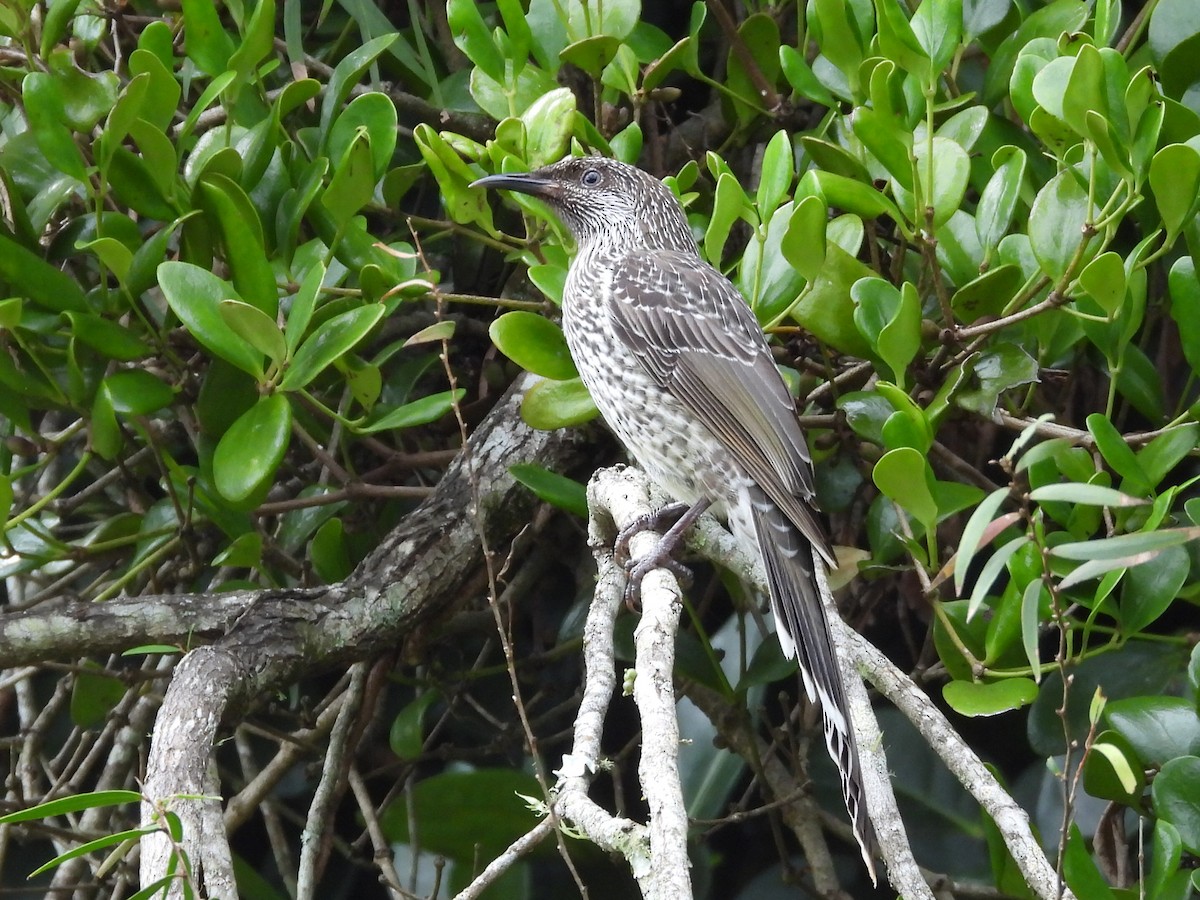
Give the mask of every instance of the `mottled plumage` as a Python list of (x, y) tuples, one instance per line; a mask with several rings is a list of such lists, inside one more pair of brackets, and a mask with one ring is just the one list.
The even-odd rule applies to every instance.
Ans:
[(861, 768), (822, 597), (827, 568), (834, 564), (833, 553), (815, 510), (810, 458), (793, 402), (754, 315), (731, 282), (701, 259), (679, 202), (665, 185), (638, 169), (609, 159), (569, 158), (530, 174), (490, 176), (475, 184), (529, 193), (544, 200), (571, 230), (579, 245), (562, 296), (564, 329), (575, 362), (604, 419), (654, 482), (687, 505), (707, 498), (741, 544), (764, 559), (780, 644), (789, 657), (797, 657), (807, 694), (823, 709), (827, 746), (841, 773), (845, 801), (872, 878), (876, 839), (863, 799)]

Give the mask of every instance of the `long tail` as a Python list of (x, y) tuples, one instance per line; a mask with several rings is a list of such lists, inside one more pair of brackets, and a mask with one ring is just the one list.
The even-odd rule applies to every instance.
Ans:
[(753, 489), (750, 498), (754, 529), (767, 572), (772, 607), (781, 646), (787, 656), (796, 658), (809, 700), (821, 705), (828, 750), (840, 773), (843, 794), (854, 832), (872, 880), (876, 880), (874, 860), (878, 853), (877, 838), (866, 807), (861, 766), (843, 684), (818, 579), (825, 579), (824, 565), (815, 558), (811, 544), (776, 505), (759, 490)]

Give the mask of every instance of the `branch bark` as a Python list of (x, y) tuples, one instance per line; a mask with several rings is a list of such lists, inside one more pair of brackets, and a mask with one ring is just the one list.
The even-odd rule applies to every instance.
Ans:
[[(538, 432), (523, 424), (517, 411), (528, 379), (522, 379), (479, 427), (432, 497), (384, 540), (347, 581), (323, 590), (240, 592), (236, 603), (220, 595), (213, 598), (216, 613), (205, 613), (200, 597), (186, 598), (205, 634), (226, 628), (213, 644), (188, 653), (180, 662), (156, 722), (147, 771), (143, 820), (147, 824), (169, 808), (184, 824), (181, 848), (193, 863), (204, 894), (230, 896), (233, 892), (225, 833), (213, 833), (212, 822), (220, 823), (218, 789), (209, 773), (213, 745), (220, 723), (231, 708), (293, 681), (299, 675), (348, 660), (363, 659), (402, 640), (412, 627), (449, 609), (483, 558), (475, 528), (466, 455), (470, 456), (482, 506), (479, 517), (491, 547), (506, 545), (530, 517), (537, 499), (510, 476), (507, 467), (514, 461), (534, 461), (555, 469), (569, 468), (579, 455), (580, 446), (567, 432)], [(67, 606), (48, 614), (74, 631), (90, 621), (108, 641), (164, 640), (164, 634), (132, 634), (104, 608)], [(165, 876), (176, 846), (162, 831), (144, 841), (141, 874), (143, 886)], [(44, 634), (46, 621), (25, 622), (24, 635)], [(179, 598), (148, 598), (155, 609)], [(29, 653), (37, 641), (27, 641), (18, 652)], [(152, 622), (172, 621), (169, 616), (151, 616)]]

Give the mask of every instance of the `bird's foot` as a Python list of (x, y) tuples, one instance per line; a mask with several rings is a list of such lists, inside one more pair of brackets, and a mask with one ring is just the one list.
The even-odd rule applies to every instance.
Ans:
[[(656, 512), (639, 517), (619, 532), (614, 543), (614, 558), (627, 572), (625, 603), (630, 610), (636, 612), (640, 610), (641, 584), (648, 573), (657, 568), (667, 568), (685, 588), (693, 582), (692, 570), (673, 558), (685, 532), (712, 503), (703, 499), (690, 506), (682, 503), (674, 503), (660, 509)], [(651, 553), (635, 562), (631, 558), (629, 545), (634, 536), (646, 530), (661, 532), (661, 536)]]

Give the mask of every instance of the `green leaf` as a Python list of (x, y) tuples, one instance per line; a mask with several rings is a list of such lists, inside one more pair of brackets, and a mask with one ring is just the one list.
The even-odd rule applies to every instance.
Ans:
[(397, 113), (394, 103), (387, 94), (375, 91), (355, 97), (336, 119), (330, 131), (327, 150), (331, 159), (341, 161), (353, 144), (366, 134), (371, 152), (371, 185), (383, 177), (392, 161), (396, 146), (397, 124)]
[(1138, 696), (1111, 701), (1106, 705), (1104, 716), (1109, 725), (1129, 741), (1143, 766), (1161, 768), (1177, 758), (1200, 754), (1200, 719), (1193, 705), (1183, 698), (1167, 696)]
[(767, 222), (786, 196), (794, 176), (793, 150), (788, 133), (781, 129), (769, 141), (764, 152), (759, 177), (759, 182), (756, 194), (756, 202), (760, 221)]
[(602, 71), (616, 56), (622, 44), (619, 39), (610, 35), (593, 35), (571, 43), (559, 52), (560, 61), (576, 66), (593, 77), (599, 77)]
[(168, 406), (175, 400), (175, 390), (148, 371), (134, 369), (115, 372), (105, 377), (100, 389), (106, 393), (113, 412), (129, 416), (143, 416)]
[(335, 226), (340, 233), (348, 221), (373, 199), (376, 178), (373, 169), (373, 157), (369, 135), (365, 129), (360, 129), (359, 133), (335, 168), (327, 188), (322, 194), (320, 202), (332, 215)]
[[(815, 75), (802, 54), (793, 47), (784, 44), (779, 49), (781, 69), (787, 81), (795, 92), (806, 99), (828, 108), (833, 108), (837, 104), (834, 97)], [(649, 80), (649, 71), (643, 83)]]
[(60, 86), (52, 76), (43, 72), (31, 72), (22, 80), (22, 92), (25, 112), (33, 136), (48, 162), (61, 172), (79, 181), (84, 181), (87, 177), (83, 158), (70, 129), (65, 123), (66, 117), (65, 102), (60, 90)]
[(330, 127), (336, 116), (345, 106), (346, 100), (355, 83), (365, 70), (382, 53), (394, 44), (401, 36), (394, 32), (377, 36), (349, 53), (337, 64), (327, 86), (321, 109), (320, 133), (326, 141), (330, 132)]
[(493, 321), (489, 328), (489, 334), (498, 349), (524, 369), (549, 379), (563, 381), (573, 378), (578, 374), (561, 328), (543, 317), (534, 313), (523, 311), (513, 311), (504, 314)]
[(1006, 543), (988, 559), (975, 582), (968, 602), (966, 615), (968, 620), (972, 619), (991, 589), (997, 578), (1015, 553), (1032, 542), (1028, 536), (1022, 535)]
[(521, 114), (521, 119), (525, 124), (529, 153), (527, 162), (531, 168), (539, 168), (557, 160), (564, 155), (572, 128), (576, 105), (574, 92), (567, 88), (559, 88), (541, 96)]
[(887, 452), (875, 465), (872, 473), (873, 481), (880, 491), (911, 515), (929, 531), (937, 524), (937, 507), (933, 498), (931, 485), (932, 475), (925, 457), (914, 448), (903, 447)]
[(341, 519), (334, 517), (324, 522), (316, 531), (308, 548), (308, 555), (311, 560), (314, 572), (324, 583), (336, 583), (345, 579), (353, 569), (345, 538), (345, 530)]
[(242, 78), (251, 78), (258, 64), (272, 52), (275, 30), (276, 4), (275, 0), (256, 0), (249, 19), (244, 23), (242, 43), (229, 58), (228, 68), (238, 72)]
[[(961, 596), (970, 565), (975, 555), (980, 548), (980, 542), (1003, 502), (1010, 495), (1009, 488), (1000, 488), (988, 495), (975, 509), (962, 532), (955, 567), (955, 592)], [(968, 608), (968, 619), (973, 615), (974, 610)]]
[(883, 55), (894, 62), (900, 70), (913, 73), (924, 83), (931, 75), (930, 59), (917, 39), (908, 20), (904, 15), (899, 4), (889, 0), (875, 0), (879, 47)]
[(586, 520), (588, 516), (588, 507), (585, 486), (574, 480), (550, 471), (539, 465), (522, 463), (510, 466), (509, 471), (517, 481), (529, 488), (542, 500)]
[(274, 317), (278, 307), (278, 293), (274, 275), (266, 254), (264, 237), (258, 214), (246, 192), (233, 180), (219, 173), (205, 172), (199, 183), (199, 192), (206, 210), (220, 230), (235, 287), (241, 299), (259, 309), (269, 317)]
[(1190, 555), (1183, 546), (1172, 546), (1164, 549), (1154, 556), (1154, 565), (1137, 565), (1131, 568), (1123, 580), (1119, 609), (1119, 618), (1123, 634), (1133, 636), (1155, 622), (1171, 605), (1177, 598), (1190, 573)]
[(228, 62), (235, 49), (231, 36), (222, 28), (216, 6), (207, 0), (182, 0), (184, 27), (185, 50), (190, 60), (205, 74), (215, 76), (224, 73), (228, 67)]
[(1095, 440), (1097, 448), (1111, 468), (1129, 482), (1132, 490), (1139, 494), (1148, 494), (1152, 492), (1153, 487), (1133, 452), (1125, 442), (1124, 438), (1108, 418), (1099, 413), (1092, 413), (1086, 419), (1087, 428)]
[(943, 70), (952, 60), (961, 40), (963, 27), (963, 0), (924, 0), (913, 14), (911, 25), (915, 38), (931, 61), (930, 70), (935, 75)]
[(787, 219), (787, 227), (781, 243), (781, 250), (786, 261), (810, 284), (816, 282), (823, 272), (827, 253), (828, 211), (823, 199), (810, 195), (795, 202)]
[[(999, 316), (1016, 295), (1024, 280), (1021, 270), (1015, 265), (1003, 264), (992, 268), (962, 285), (951, 297), (951, 307), (956, 319), (967, 324), (977, 321), (985, 316)], [(939, 242), (939, 250), (945, 245), (944, 236)]]
[[(154, 52), (139, 48), (131, 54), (129, 63), (130, 73), (134, 78), (126, 87), (118, 101), (131, 101), (127, 107), (124, 120), (115, 117), (117, 113), (115, 106), (105, 125), (106, 140), (119, 142), (135, 119), (142, 118), (161, 133), (169, 127), (179, 105), (182, 90), (173, 73)], [(133, 81), (140, 80), (143, 86), (140, 91), (131, 91)], [(138, 94), (145, 98), (139, 102)]]
[(1150, 871), (1145, 883), (1146, 895), (1157, 900), (1167, 900), (1174, 895), (1179, 900), (1188, 900), (1192, 896), (1186, 882), (1183, 886), (1183, 892), (1172, 895), (1168, 891), (1168, 884), (1181, 874), (1186, 878), (1187, 872), (1179, 872), (1180, 863), (1182, 858), (1182, 843), (1177, 829), (1167, 821), (1160, 819), (1155, 824), (1152, 843), (1152, 857)]
[(1123, 261), (1119, 254), (1109, 251), (1099, 255), (1084, 267), (1079, 276), (1080, 285), (1104, 311), (1108, 316), (1114, 316), (1120, 309), (1125, 299), (1127, 286)]
[(1080, 560), (1101, 560), (1139, 556), (1145, 556), (1135, 562), (1146, 562), (1165, 549), (1181, 545), (1200, 536), (1200, 527), (1192, 527), (1126, 534), (1108, 538), (1060, 544), (1050, 548), (1050, 555), (1065, 559)]
[(894, 381), (902, 386), (906, 380), (906, 370), (920, 348), (920, 329), (921, 325), (920, 304), (913, 285), (906, 281), (902, 291), (880, 278), (872, 277), (859, 280), (851, 289), (851, 296), (857, 305), (854, 317), (859, 330), (890, 369)]
[(1171, 267), (1168, 280), (1170, 295), (1170, 312), (1179, 330), (1182, 351), (1192, 371), (1200, 371), (1200, 280), (1192, 257), (1186, 256), (1177, 260)]
[(1172, 428), (1157, 437), (1136, 454), (1138, 464), (1145, 473), (1150, 482), (1157, 485), (1200, 443), (1200, 426), (1192, 423)]
[(282, 364), (287, 355), (287, 349), (282, 332), (276, 322), (256, 307), (238, 300), (226, 300), (220, 302), (219, 311), (226, 324), (245, 341), (276, 364)]
[(421, 754), (425, 736), (423, 725), (424, 716), (429, 706), (440, 698), (440, 693), (436, 690), (426, 690), (413, 701), (406, 705), (394, 718), (389, 732), (389, 745), (393, 752), (402, 760), (416, 760)]
[(865, 358), (871, 353), (870, 345), (860, 334), (854, 320), (855, 305), (850, 296), (851, 287), (858, 279), (875, 274), (868, 267), (831, 241), (826, 247), (824, 264), (818, 277), (789, 312), (792, 317), (821, 341), (839, 352)]
[(519, 795), (540, 796), (540, 788), (532, 775), (509, 769), (479, 769), (466, 771), (448, 771), (418, 781), (409, 797), (389, 805), (382, 813), (380, 823), (389, 842), (409, 842), (409, 821), (415, 822), (421, 848), (468, 864), (477, 853), (482, 858), (492, 859), (537, 823), (537, 818)]
[(718, 177), (714, 196), (713, 209), (705, 235), (703, 244), (704, 254), (707, 260), (715, 267), (721, 267), (723, 250), (731, 228), (738, 218), (746, 216), (749, 205), (748, 198), (735, 177), (727, 172), (722, 172)]
[(1026, 657), (1037, 681), (1041, 679), (1041, 667), (1039, 650), (1040, 630), (1040, 614), (1042, 606), (1048, 601), (1049, 595), (1043, 582), (1039, 579), (1034, 579), (1027, 584), (1022, 595), (1021, 610), (1021, 626), (1022, 644)]
[(286, 356), (292, 355), (307, 332), (316, 304), (317, 298), (325, 277), (327, 269), (323, 262), (317, 261), (306, 273), (300, 287), (287, 311), (287, 317), (285, 329)]
[(158, 280), (170, 308), (197, 341), (213, 353), (261, 381), (263, 374), (262, 355), (233, 331), (226, 323), (219, 310), (220, 300), (237, 297), (232, 287), (207, 270), (188, 263), (167, 260), (158, 267)]
[(1125, 507), (1145, 505), (1150, 501), (1123, 493), (1114, 489), (1095, 484), (1085, 483), (1063, 483), (1046, 485), (1036, 488), (1030, 492), (1029, 499), (1038, 502), (1052, 502), (1057, 501), (1078, 504), (1113, 507)]
[(987, 259), (1012, 225), (1026, 171), (1026, 155), (1020, 148), (1009, 145), (1000, 148), (992, 155), (991, 164), (994, 171), (984, 188), (976, 208), (975, 220), (978, 239)]
[[(1057, 175), (1040, 190), (1031, 208), (1028, 232), (1033, 252), (1044, 273), (1057, 285), (1062, 281), (1085, 238), (1084, 228), (1090, 224), (1093, 213), (1087, 193), (1070, 171), (1064, 171)], [(1079, 256), (1086, 261), (1086, 253)]]
[(802, 176), (796, 196), (818, 193), (824, 196), (829, 205), (854, 213), (865, 219), (874, 219), (886, 214), (899, 224), (906, 221), (894, 204), (878, 190), (864, 183), (829, 172), (811, 169)]
[(822, 55), (846, 77), (852, 90), (857, 87), (859, 76), (859, 67), (866, 55), (858, 28), (852, 20), (851, 11), (844, 0), (814, 0), (810, 17), (813, 27), (813, 34)]
[(257, 403), (239, 417), (220, 439), (213, 456), (212, 466), (215, 485), (224, 497), (236, 503), (245, 500), (271, 480), (288, 447), (292, 420), (291, 407), (287, 397), (280, 392), (260, 397)]
[(943, 697), (948, 705), (961, 715), (972, 717), (992, 716), (1019, 709), (1033, 702), (1038, 693), (1038, 685), (1030, 678), (1010, 678), (990, 683), (972, 682), (957, 680), (948, 682), (943, 688)]
[(1093, 860), (1078, 826), (1072, 822), (1063, 859), (1063, 867), (1064, 879), (1077, 897), (1085, 897), (1089, 900), (1117, 900), (1115, 895)]
[(284, 391), (298, 390), (306, 386), (327, 367), (361, 341), (382, 318), (386, 310), (382, 304), (370, 304), (343, 312), (327, 320), (307, 339), (298, 348), (288, 367), (280, 384), (280, 389)]
[(465, 395), (465, 389), (459, 388), (454, 390), (436, 393), (402, 405), (392, 410), (380, 413), (369, 422), (357, 427), (356, 431), (363, 433), (372, 433), (418, 426), (435, 421), (450, 411)]
[(996, 408), (999, 397), (1003, 392), (1017, 386), (1037, 381), (1039, 369), (1037, 361), (1018, 345), (1010, 343), (998, 343), (977, 357), (973, 366), (972, 381), (978, 383), (962, 387), (956, 396), (956, 402), (962, 407), (990, 418)]
[(1200, 192), (1200, 152), (1187, 144), (1171, 144), (1160, 149), (1151, 159), (1148, 179), (1167, 233), (1166, 241), (1169, 245), (1183, 229), (1194, 220)]
[(1142, 763), (1138, 760), (1129, 742), (1118, 732), (1110, 729), (1102, 732), (1093, 743), (1084, 767), (1084, 787), (1091, 796), (1116, 801), (1133, 806), (1139, 805), (1145, 785)]
[[(239, 536), (215, 557), (212, 563), (217, 566), (225, 566), (237, 568), (247, 568), (260, 566), (262, 560), (263, 536), (257, 532), (249, 532)], [(178, 652), (177, 648), (168, 648), (167, 652)], [(127, 651), (122, 655), (126, 655), (131, 651)]]
[[(935, 136), (932, 141), (932, 184), (927, 184), (927, 176), (930, 171), (928, 142), (918, 141), (914, 146), (915, 166), (925, 190), (925, 205), (932, 205), (934, 213), (933, 222), (934, 227), (942, 227), (961, 206), (970, 175), (970, 158), (961, 145), (947, 138)], [(897, 191), (897, 199), (904, 208), (904, 191)], [(924, 224), (925, 218), (923, 209), (914, 221)]]
[(1099, 49), (1084, 43), (1076, 56), (1067, 82), (1065, 95), (1062, 100), (1062, 117), (1080, 136), (1087, 137), (1090, 132), (1085, 118), (1089, 112), (1105, 118), (1110, 117), (1104, 84), (1104, 66)]
[(125, 684), (120, 680), (102, 672), (96, 664), (89, 661), (76, 676), (73, 684), (70, 705), (71, 721), (81, 729), (92, 729), (102, 724), (124, 697), (127, 689)]
[(69, 813), (107, 806), (114, 806), (141, 802), (142, 798), (140, 794), (134, 791), (122, 790), (107, 790), (74, 794), (1, 816), (0, 825), (12, 824), (59, 816)]
[(542, 430), (554, 430), (558, 428), (582, 424), (596, 417), (598, 412), (590, 395), (580, 379), (576, 378), (564, 381), (545, 380), (535, 383), (525, 394), (522, 400), (521, 413), (523, 420), (532, 427)]

